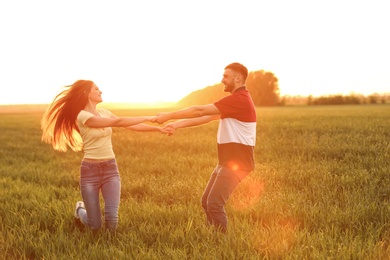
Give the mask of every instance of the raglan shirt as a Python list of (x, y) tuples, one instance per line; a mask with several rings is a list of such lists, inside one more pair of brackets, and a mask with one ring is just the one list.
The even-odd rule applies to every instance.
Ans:
[[(111, 159), (115, 158), (111, 141), (112, 131), (111, 127), (99, 128), (92, 128), (85, 125), (85, 122), (90, 118), (95, 115), (91, 113), (83, 110), (81, 110), (77, 117), (78, 125), (83, 142), (84, 158), (93, 159)], [(104, 109), (98, 109), (98, 112), (101, 117), (106, 117), (110, 118), (113, 114), (109, 111)]]
[(245, 87), (241, 87), (231, 94), (214, 103), (214, 104), (219, 110), (221, 114), (217, 136), (218, 156), (219, 165), (235, 170), (250, 171), (254, 170), (255, 165), (254, 160), (254, 150), (256, 139), (256, 110), (252, 99), (249, 93)]

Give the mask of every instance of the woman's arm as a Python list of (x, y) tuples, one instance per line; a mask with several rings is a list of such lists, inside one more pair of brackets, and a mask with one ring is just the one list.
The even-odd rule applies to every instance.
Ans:
[(144, 132), (158, 131), (162, 133), (166, 133), (166, 129), (165, 131), (163, 127), (155, 126), (141, 123), (139, 124), (138, 124), (126, 127), (127, 129), (135, 131)]
[(129, 117), (116, 117), (114, 116), (110, 118), (106, 117), (104, 117), (92, 116), (92, 117), (88, 119), (85, 123), (86, 126), (94, 128), (113, 127), (127, 127), (135, 125), (146, 122), (150, 122), (152, 120), (153, 116), (149, 116)]

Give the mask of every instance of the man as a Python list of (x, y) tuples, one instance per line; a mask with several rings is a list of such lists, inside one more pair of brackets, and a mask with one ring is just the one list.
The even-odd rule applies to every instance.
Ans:
[(225, 67), (222, 81), (225, 92), (230, 92), (231, 94), (212, 104), (198, 106), (194, 106), (173, 112), (158, 114), (153, 121), (161, 124), (171, 119), (187, 119), (170, 123), (165, 126), (168, 130), (173, 131), (179, 128), (195, 126), (207, 123), (213, 120), (220, 119), (217, 137), (218, 151), (218, 165), (214, 170), (202, 197), (202, 206), (206, 214), (208, 224), (212, 225), (224, 233), (227, 231), (227, 225), (228, 221), (224, 206), (232, 193), (240, 182), (254, 169), (254, 149), (256, 138), (256, 111), (251, 97), (245, 86), (245, 82), (248, 75), (248, 71), (246, 67), (239, 63), (232, 63)]

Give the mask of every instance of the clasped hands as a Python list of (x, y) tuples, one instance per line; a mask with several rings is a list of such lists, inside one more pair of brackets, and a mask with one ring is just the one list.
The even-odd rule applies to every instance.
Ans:
[[(169, 113), (165, 113), (161, 112), (162, 113), (159, 113), (155, 116), (151, 118), (150, 122), (154, 123), (163, 124), (167, 121), (170, 120)], [(167, 134), (169, 136), (173, 135), (177, 127), (174, 121), (163, 126), (161, 132)]]

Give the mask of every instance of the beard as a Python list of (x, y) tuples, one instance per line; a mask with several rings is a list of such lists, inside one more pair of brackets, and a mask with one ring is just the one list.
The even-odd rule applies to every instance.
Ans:
[(228, 84), (224, 85), (224, 92), (230, 92), (231, 93), (234, 88), (234, 85), (232, 84)]

